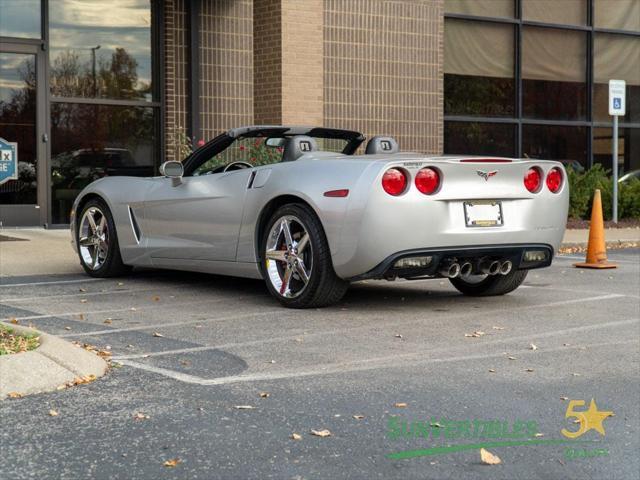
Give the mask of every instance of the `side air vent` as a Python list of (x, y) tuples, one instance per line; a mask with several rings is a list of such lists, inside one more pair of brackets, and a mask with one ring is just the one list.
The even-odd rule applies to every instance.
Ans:
[(137, 243), (140, 243), (141, 237), (141, 233), (140, 228), (136, 219), (136, 217), (131, 207), (129, 207), (129, 213), (132, 229)]

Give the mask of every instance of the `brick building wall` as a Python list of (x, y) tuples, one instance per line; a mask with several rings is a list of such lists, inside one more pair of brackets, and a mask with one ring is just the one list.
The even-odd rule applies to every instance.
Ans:
[(443, 81), (442, 59), (443, 19), (443, 0), (414, 1), (346, 0), (324, 0), (324, 122), (326, 126), (360, 130), (368, 137), (377, 134), (393, 135), (398, 141), (402, 150), (435, 153), (442, 153)]
[[(443, 146), (443, 0), (200, 0), (199, 59), (200, 63), (199, 98), (201, 132), (193, 136), (207, 140), (226, 129), (247, 124), (314, 124), (360, 130), (369, 137), (376, 134), (388, 134), (397, 138), (403, 150), (441, 154)], [(189, 47), (188, 0), (166, 0), (165, 6), (165, 111), (167, 159), (177, 158), (175, 132), (188, 129)]]
[(223, 131), (238, 126), (254, 123), (253, 98), (253, 2), (249, 0), (210, 0), (202, 2), (200, 17), (200, 110), (201, 138), (207, 141)]

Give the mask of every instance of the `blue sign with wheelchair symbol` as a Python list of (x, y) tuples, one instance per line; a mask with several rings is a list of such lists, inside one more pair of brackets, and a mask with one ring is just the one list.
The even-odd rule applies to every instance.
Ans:
[(613, 100), (613, 108), (616, 109), (620, 109), (621, 107), (621, 98), (617, 97), (614, 97)]
[(0, 137), (0, 185), (10, 180), (18, 180), (18, 152), (17, 143), (9, 142)]

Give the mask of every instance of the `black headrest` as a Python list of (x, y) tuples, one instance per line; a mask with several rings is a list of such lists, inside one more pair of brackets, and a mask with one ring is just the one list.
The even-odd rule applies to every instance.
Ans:
[(289, 161), (294, 161), (303, 155), (318, 150), (317, 144), (314, 138), (303, 135), (297, 135), (287, 139), (284, 149), (282, 161), (284, 162)]
[(387, 136), (373, 136), (367, 144), (365, 152), (367, 154), (374, 154), (395, 153), (399, 152), (399, 148), (398, 144), (394, 138)]

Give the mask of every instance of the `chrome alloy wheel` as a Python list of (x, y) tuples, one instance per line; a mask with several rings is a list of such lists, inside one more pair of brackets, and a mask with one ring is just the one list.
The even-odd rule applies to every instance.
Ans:
[(296, 216), (288, 215), (280, 218), (273, 225), (267, 238), (265, 254), (265, 264), (269, 280), (276, 291), (282, 296), (288, 298), (298, 297), (305, 289), (309, 281), (313, 267), (313, 253), (308, 231), (302, 222)]
[(87, 267), (93, 270), (97, 270), (103, 265), (107, 258), (109, 251), (109, 233), (107, 220), (105, 215), (98, 207), (91, 207), (85, 211), (80, 221), (78, 233), (78, 244), (83, 261)]

